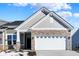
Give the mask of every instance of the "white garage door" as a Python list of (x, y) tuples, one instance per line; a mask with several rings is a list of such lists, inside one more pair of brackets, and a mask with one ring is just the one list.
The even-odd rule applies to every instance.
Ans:
[(47, 36), (49, 37), (43, 36), (35, 36), (35, 49), (38, 50), (65, 50), (66, 48), (66, 39), (63, 37), (59, 37)]

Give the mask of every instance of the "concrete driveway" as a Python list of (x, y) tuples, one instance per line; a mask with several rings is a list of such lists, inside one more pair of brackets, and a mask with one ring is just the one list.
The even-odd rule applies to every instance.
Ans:
[(79, 56), (79, 53), (75, 51), (63, 50), (38, 50), (40, 51), (36, 51), (38, 57), (39, 56)]

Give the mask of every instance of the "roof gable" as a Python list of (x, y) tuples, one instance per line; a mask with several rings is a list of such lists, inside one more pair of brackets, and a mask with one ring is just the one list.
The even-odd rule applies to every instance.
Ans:
[(59, 22), (68, 29), (71, 30), (74, 28), (71, 24), (70, 24), (57, 14), (53, 11), (49, 13), (51, 13), (51, 15), (49, 15)]
[(50, 16), (50, 12), (47, 16), (42, 19), (32, 27), (30, 28), (35, 29), (66, 29), (63, 25), (52, 17)]
[(39, 10), (31, 16), (24, 22), (14, 30), (24, 30), (29, 28), (36, 24), (38, 22), (50, 12), (47, 10), (48, 9), (42, 8)]
[(44, 8), (42, 8), (35, 13), (31, 16), (24, 22), (15, 29), (16, 30), (24, 30), (28, 29), (32, 27), (37, 23), (44, 18), (50, 13), (50, 16), (54, 18), (54, 19), (60, 23), (66, 28), (70, 30), (74, 29), (73, 28), (73, 26), (72, 26), (62, 18), (54, 12), (52, 10), (52, 12), (47, 9), (43, 7)]

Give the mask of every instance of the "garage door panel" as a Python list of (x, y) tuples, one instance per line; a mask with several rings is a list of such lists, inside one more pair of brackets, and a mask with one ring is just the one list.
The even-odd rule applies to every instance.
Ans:
[(65, 42), (65, 38), (63, 37), (64, 38), (57, 37), (59, 38), (53, 37), (55, 38), (49, 37), (51, 38), (46, 37), (48, 38), (41, 37), (43, 38), (39, 37), (38, 39), (35, 35), (35, 49), (38, 50), (65, 50), (65, 44), (66, 46)]

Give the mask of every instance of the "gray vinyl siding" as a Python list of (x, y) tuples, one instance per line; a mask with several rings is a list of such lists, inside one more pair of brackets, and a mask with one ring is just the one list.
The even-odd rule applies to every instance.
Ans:
[(6, 30), (6, 34), (11, 33), (16, 33), (16, 31), (14, 30)]
[[(64, 28), (61, 24), (51, 17), (49, 15), (46, 19), (42, 19), (43, 21), (33, 28)], [(52, 21), (54, 22), (51, 22)]]

